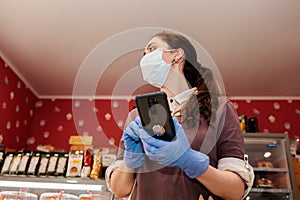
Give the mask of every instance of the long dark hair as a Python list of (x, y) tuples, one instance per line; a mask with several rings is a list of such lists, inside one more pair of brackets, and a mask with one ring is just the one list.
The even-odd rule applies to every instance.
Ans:
[[(213, 77), (211, 70), (201, 65), (197, 60), (197, 55), (196, 51), (194, 47), (188, 39), (182, 35), (172, 32), (164, 32), (159, 33), (152, 37), (157, 37), (168, 44), (171, 49), (175, 49), (182, 48), (185, 54), (185, 63), (183, 68), (183, 72), (185, 77), (188, 84), (190, 88), (196, 87), (198, 90), (197, 99), (200, 115), (202, 117), (209, 122), (214, 121), (215, 117), (215, 112), (218, 106), (218, 97), (220, 94), (217, 84)], [(193, 115), (194, 113), (192, 108), (187, 108), (190, 112), (185, 112)], [(185, 116), (186, 120), (190, 116)]]

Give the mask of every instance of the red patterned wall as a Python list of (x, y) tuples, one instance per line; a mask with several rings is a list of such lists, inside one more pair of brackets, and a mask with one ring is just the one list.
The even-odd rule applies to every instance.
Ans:
[(300, 135), (300, 100), (294, 100), (291, 99), (287, 100), (232, 100), (239, 115), (245, 115), (249, 118), (251, 117), (255, 117), (258, 119), (259, 131), (263, 133), (288, 133), (290, 138), (299, 137)]
[(94, 101), (90, 100), (62, 100), (60, 99), (56, 100), (42, 99), (37, 102), (37, 106), (30, 138), (31, 144), (27, 147), (30, 149), (35, 149), (36, 145), (39, 144), (45, 145), (50, 144), (58, 148), (62, 148), (68, 151), (69, 147), (68, 142), (70, 135), (86, 135), (93, 136), (94, 145), (98, 147), (114, 147), (111, 145), (118, 145), (118, 141), (120, 140), (122, 133), (122, 129), (129, 111), (133, 104), (132, 100), (129, 102), (126, 100), (98, 100)]
[(30, 133), (35, 110), (34, 105), (37, 99), (36, 97), (26, 86), (15, 74), (4, 61), (0, 57), (0, 107), (1, 105), (0, 112), (0, 144), (3, 144), (4, 147), (8, 147), (14, 149), (21, 149), (27, 146), (26, 145), (27, 139)]
[[(7, 148), (21, 149), (24, 148), (35, 150), (37, 145), (45, 145), (49, 144), (57, 148), (68, 150), (69, 148), (68, 142), (70, 135), (89, 135), (94, 136), (94, 145), (100, 147), (112, 147), (117, 144), (122, 134), (122, 129), (128, 112), (134, 104), (132, 100), (129, 102), (126, 100), (91, 100), (49, 99), (38, 99), (34, 95), (3, 61), (0, 58), (0, 78), (2, 81), (0, 84), (0, 90), (1, 94), (0, 99), (0, 114), (1, 118), (0, 125), (0, 142)], [(290, 137), (299, 136), (300, 130), (300, 100), (232, 100), (235, 105), (239, 115), (247, 115), (248, 118), (257, 116), (260, 132), (284, 133), (288, 133)]]

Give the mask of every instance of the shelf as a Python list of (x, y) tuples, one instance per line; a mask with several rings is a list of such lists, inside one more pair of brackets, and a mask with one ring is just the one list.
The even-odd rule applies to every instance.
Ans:
[(252, 169), (256, 172), (288, 172), (288, 169), (284, 168), (256, 168), (258, 167)]
[[(252, 164), (255, 176), (253, 186), (248, 196), (250, 199), (265, 200), (285, 199), (288, 200), (296, 200), (298, 195), (297, 193), (295, 176), (293, 176), (294, 172), (293, 166), (291, 164), (291, 158), (289, 144), (289, 139), (287, 134), (271, 133), (266, 134), (256, 133), (246, 133), (242, 136), (244, 136), (245, 147), (245, 151), (248, 156), (249, 163)], [(269, 162), (270, 166), (277, 166), (274, 168), (269, 168), (264, 165), (259, 165), (259, 161), (264, 161)], [(264, 181), (266, 181), (265, 185), (271, 184), (275, 187), (258, 187), (260, 181), (261, 181), (264, 186)], [(265, 178), (267, 180), (260, 180)], [(258, 166), (264, 166), (262, 167), (256, 167)]]
[(264, 193), (266, 192), (271, 193), (284, 193), (288, 194), (292, 192), (291, 190), (285, 189), (275, 189), (259, 188), (253, 188), (252, 187), (251, 192), (261, 193), (265, 192)]
[(79, 190), (100, 191), (104, 191), (106, 188), (106, 184), (104, 180), (95, 180), (76, 178), (54, 177), (41, 177), (19, 176), (13, 176), (9, 175), (9, 176), (2, 175), (1, 177), (0, 175), (0, 183), (1, 187), (14, 188), (23, 188), (46, 189), (71, 190)]

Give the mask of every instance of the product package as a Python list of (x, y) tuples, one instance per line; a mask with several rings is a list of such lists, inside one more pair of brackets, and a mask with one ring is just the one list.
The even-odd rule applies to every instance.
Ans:
[(27, 171), (27, 175), (37, 175), (38, 165), (39, 167), (40, 158), (41, 156), (39, 152), (33, 152), (31, 157)]
[(81, 178), (88, 178), (90, 175), (92, 164), (92, 153), (91, 151), (93, 150), (89, 149), (85, 152), (84, 156), (84, 160), (83, 165), (81, 172)]
[(60, 193), (42, 193), (39, 200), (77, 200), (79, 199), (78, 196), (71, 194), (65, 194), (62, 192)]
[(65, 152), (67, 153), (61, 153), (57, 154), (59, 155), (57, 163), (56, 171), (55, 172), (55, 176), (66, 176), (67, 165), (69, 156), (69, 153)]
[(79, 196), (79, 200), (111, 200), (112, 198), (112, 193), (108, 191), (102, 191), (99, 193), (93, 194), (95, 193), (87, 194), (82, 194)]
[(4, 151), (0, 151), (0, 169), (1, 171), (5, 158), (5, 152)]
[(13, 159), (14, 157), (14, 153), (12, 152), (7, 152), (5, 158), (1, 171), (1, 174), (9, 174), (9, 170)]
[(38, 195), (35, 194), (22, 191), (3, 191), (1, 192), (0, 193), (0, 200), (38, 200)]
[(46, 171), (46, 175), (49, 176), (54, 176), (55, 174), (55, 172), (59, 156), (59, 154), (57, 153), (51, 153), (50, 156), (48, 166)]
[(47, 167), (50, 159), (50, 155), (52, 154), (49, 153), (41, 153), (41, 159), (39, 164), (38, 173), (37, 171), (37, 176), (45, 176), (46, 174)]
[(102, 168), (100, 178), (105, 178), (105, 173), (108, 166), (109, 166), (115, 161), (116, 157), (116, 149), (108, 148), (102, 148)]
[(84, 151), (71, 151), (69, 155), (68, 165), (66, 175), (68, 177), (80, 177), (81, 173), (82, 165), (83, 165), (83, 161)]
[(17, 171), (21, 160), (22, 154), (22, 152), (17, 152), (13, 154), (15, 155), (14, 156), (12, 162), (11, 160), (11, 164), (9, 170), (9, 174), (17, 174)]
[(99, 179), (102, 167), (102, 153), (100, 149), (96, 149), (98, 150), (94, 150), (93, 162), (92, 169), (90, 176), (90, 179)]
[(17, 174), (20, 175), (25, 175), (28, 169), (29, 165), (32, 152), (30, 151), (24, 151), (21, 157), (20, 163), (18, 167)]

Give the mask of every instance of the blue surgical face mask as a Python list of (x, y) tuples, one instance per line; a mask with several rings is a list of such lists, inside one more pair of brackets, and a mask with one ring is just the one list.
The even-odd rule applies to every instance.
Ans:
[[(154, 51), (143, 56), (143, 57), (140, 61), (140, 65), (142, 73), (143, 79), (150, 84), (158, 88), (160, 88), (164, 85), (167, 78), (169, 74), (171, 68), (171, 64), (166, 63), (162, 58), (163, 50), (159, 49), (158, 49)], [(172, 50), (168, 50), (166, 51), (170, 51)]]

